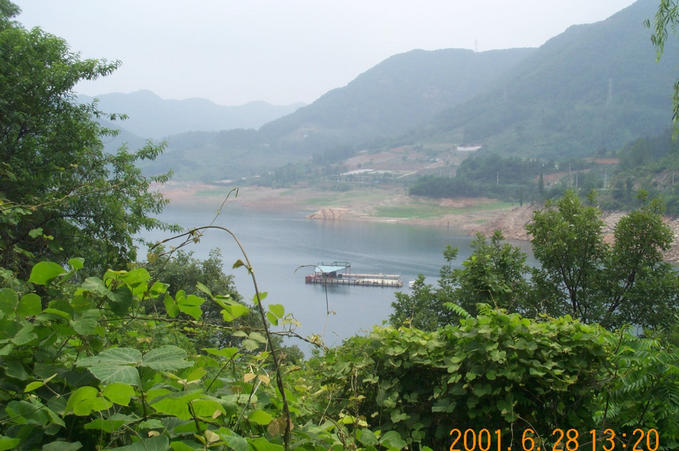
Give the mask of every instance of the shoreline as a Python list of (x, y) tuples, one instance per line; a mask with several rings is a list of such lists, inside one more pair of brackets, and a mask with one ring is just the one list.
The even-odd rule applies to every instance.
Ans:
[[(237, 188), (231, 186), (191, 182), (169, 182), (154, 189), (170, 200), (172, 206), (183, 208), (213, 208), (216, 212), (224, 202), (247, 209), (266, 211), (293, 211), (305, 215), (308, 219), (316, 221), (350, 221), (404, 224), (451, 229), (472, 235), (478, 233), (489, 236), (497, 229), (501, 230), (506, 240), (521, 241), (531, 240), (524, 226), (531, 220), (535, 207), (529, 204), (522, 206), (486, 198), (468, 198), (435, 200), (410, 196), (400, 187), (382, 188), (378, 187), (362, 188), (349, 191), (325, 191), (306, 187), (288, 188), (272, 188), (253, 186)], [(673, 245), (665, 254), (666, 261), (679, 264), (679, 219), (664, 218), (674, 235)], [(604, 240), (611, 244), (615, 225), (626, 212), (606, 212), (602, 215)]]
[(228, 196), (226, 203), (243, 208), (264, 211), (295, 211), (315, 221), (353, 221), (406, 224), (440, 228), (450, 228), (472, 234), (479, 232), (488, 235), (497, 227), (507, 232), (506, 238), (516, 240), (527, 240), (527, 235), (523, 231), (523, 219), (532, 216), (532, 209), (527, 205), (522, 207), (509, 203), (486, 198), (442, 199), (438, 200), (409, 196), (403, 188), (364, 188), (343, 192), (325, 191), (308, 188), (273, 188), (250, 186), (238, 188), (237, 195), (233, 187), (200, 183), (170, 182), (155, 189), (170, 200), (172, 206), (183, 208), (212, 208), (216, 211)]

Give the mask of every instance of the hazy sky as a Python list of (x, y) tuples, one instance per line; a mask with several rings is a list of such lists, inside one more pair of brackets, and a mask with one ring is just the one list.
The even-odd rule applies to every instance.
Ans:
[(391, 55), (414, 49), (465, 48), (483, 50), (516, 47), (539, 46), (571, 25), (599, 21), (632, 4), (632, 0), (401, 0), (182, 0), (14, 0), (23, 10), (18, 20), (28, 27), (38, 26), (67, 40), (72, 48), (83, 56), (122, 60), (122, 67), (110, 77), (79, 86), (81, 92), (89, 95), (150, 89), (165, 98), (203, 97), (224, 105), (235, 105), (257, 100), (280, 104), (300, 101), (309, 103), (330, 89), (345, 85), (358, 75)]

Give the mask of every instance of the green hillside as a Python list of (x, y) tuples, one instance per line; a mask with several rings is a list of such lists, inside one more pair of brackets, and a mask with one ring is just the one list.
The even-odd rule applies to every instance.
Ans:
[(417, 50), (391, 57), (358, 77), (345, 87), (332, 90), (310, 105), (262, 127), (258, 132), (232, 131), (213, 133), (190, 133), (169, 137), (166, 153), (146, 170), (158, 172), (162, 169), (173, 168), (177, 179), (196, 179), (212, 180), (255, 174), (281, 166), (287, 163), (307, 160), (313, 155), (336, 153), (340, 155), (350, 154), (357, 146), (367, 146), (403, 133), (434, 118), (437, 113), (471, 98), (491, 86), (501, 74), (532, 53), (534, 49), (517, 49), (477, 53), (468, 50), (449, 49), (434, 51)]
[(650, 32), (642, 22), (655, 14), (655, 0), (641, 0), (602, 22), (571, 27), (537, 49), (516, 49), (476, 53), (469, 50), (452, 49), (433, 51), (416, 50), (391, 57), (359, 76), (347, 86), (330, 91), (311, 104), (265, 125), (258, 131), (232, 131), (217, 133), (195, 133), (171, 136), (166, 153), (147, 170), (175, 169), (175, 178), (213, 180), (261, 174), (286, 165), (313, 161), (323, 164), (345, 160), (359, 150), (384, 151), (394, 147), (411, 145), (439, 152), (449, 152), (459, 144), (484, 146), (481, 153), (536, 157), (559, 161), (593, 155), (616, 149), (641, 136), (654, 136), (668, 128), (671, 120), (672, 86), (679, 73), (679, 45), (668, 48), (661, 62), (656, 62), (656, 52), (650, 41)]
[(310, 105), (262, 127), (262, 132), (270, 139), (282, 138), (294, 142), (304, 139), (331, 138), (343, 143), (357, 143), (401, 134), (405, 131), (428, 122), (439, 112), (468, 100), (487, 89), (503, 73), (531, 54), (535, 49), (513, 49), (478, 53), (463, 49), (446, 49), (434, 51), (415, 50), (391, 57), (359, 76), (345, 87), (332, 90)]
[(463, 134), (465, 143), (482, 145), (486, 148), (505, 153), (547, 157), (584, 156), (605, 149), (614, 149), (639, 136), (656, 134), (668, 126), (671, 119), (672, 85), (679, 72), (679, 53), (674, 46), (666, 51), (662, 61), (656, 64), (656, 53), (650, 41), (650, 31), (643, 26), (643, 20), (654, 15), (657, 1), (641, 0), (606, 20), (595, 24), (574, 26), (546, 43), (504, 76), (494, 88), (457, 107), (445, 111), (420, 132), (420, 139), (454, 131)]

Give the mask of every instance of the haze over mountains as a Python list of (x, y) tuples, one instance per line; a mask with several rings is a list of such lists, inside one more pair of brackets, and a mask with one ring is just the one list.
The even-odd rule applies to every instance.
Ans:
[[(643, 20), (654, 16), (656, 0), (640, 0), (601, 23), (574, 26), (535, 49), (513, 49), (478, 53), (459, 49), (431, 51), (416, 50), (391, 57), (359, 76), (347, 86), (330, 91), (311, 104), (263, 125), (259, 130), (235, 130), (215, 132), (193, 132), (169, 137), (165, 155), (145, 169), (153, 173), (173, 168), (177, 179), (216, 180), (260, 173), (293, 162), (308, 161), (312, 155), (349, 155), (358, 150), (383, 151), (395, 146), (409, 144), (455, 150), (458, 145), (480, 145), (486, 151), (547, 158), (591, 155), (603, 149), (615, 149), (640, 136), (656, 135), (671, 124), (672, 85), (679, 73), (679, 46), (668, 45), (661, 61), (657, 64), (655, 51), (650, 42), (650, 31), (643, 26)], [(122, 105), (114, 111), (134, 113)]]
[[(228, 106), (218, 105), (206, 99), (195, 98), (182, 100), (163, 99), (147, 89), (130, 93), (110, 93), (97, 96), (100, 109), (107, 112), (124, 113), (128, 115), (128, 119), (116, 125), (141, 138), (161, 139), (168, 136), (190, 131), (214, 131), (241, 128), (258, 128), (268, 122), (291, 113), (305, 104), (299, 103), (288, 105), (274, 105), (264, 102), (252, 102), (237, 106)], [(81, 94), (80, 99), (84, 102), (91, 102), (93, 98)]]

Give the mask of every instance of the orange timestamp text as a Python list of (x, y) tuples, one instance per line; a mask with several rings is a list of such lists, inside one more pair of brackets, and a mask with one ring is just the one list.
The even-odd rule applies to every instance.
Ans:
[(490, 430), (485, 428), (478, 430), (469, 428), (464, 430), (457, 428), (452, 428), (449, 434), (452, 440), (449, 451), (590, 451), (657, 451), (660, 446), (660, 437), (657, 429), (634, 429), (632, 434), (618, 433), (609, 428), (602, 430), (593, 429), (581, 432), (576, 429), (565, 429), (557, 428), (552, 431), (550, 438), (546, 442), (550, 444), (545, 446), (545, 441), (531, 428), (522, 429), (519, 447), (512, 449), (511, 443), (502, 443), (502, 429)]

